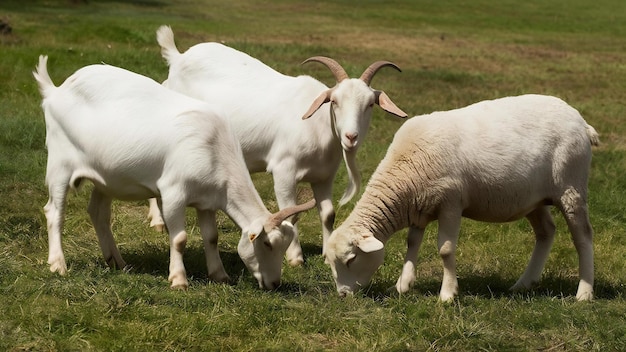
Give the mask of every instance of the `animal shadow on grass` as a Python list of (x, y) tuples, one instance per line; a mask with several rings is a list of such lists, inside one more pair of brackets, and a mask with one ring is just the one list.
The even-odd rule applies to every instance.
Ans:
[[(169, 266), (170, 254), (169, 247), (165, 248), (161, 246), (156, 246), (140, 251), (122, 250), (122, 256), (126, 262), (129, 273), (139, 273), (163, 276), (167, 278), (169, 271)], [(189, 283), (206, 284), (210, 283), (207, 276), (207, 269), (203, 247), (201, 246), (187, 246), (183, 258), (184, 263)], [(231, 280), (230, 285), (239, 281), (242, 275), (245, 275), (246, 269), (237, 252), (220, 250), (220, 255), (225, 269)]]
[[(578, 284), (578, 278), (567, 278), (545, 275), (535, 287), (527, 291), (515, 292), (508, 289), (517, 281), (503, 278), (496, 274), (482, 276), (478, 275), (468, 275), (459, 277), (459, 292), (458, 297), (474, 297), (486, 299), (500, 299), (504, 298), (513, 299), (552, 298), (575, 298)], [(441, 284), (440, 278), (418, 279), (406, 295), (419, 296), (438, 296)], [(373, 299), (378, 300), (399, 295), (395, 288), (395, 282), (386, 281), (373, 283), (363, 290), (364, 295)], [(609, 284), (596, 280), (594, 287), (594, 298), (599, 299), (614, 299), (619, 297), (623, 294), (618, 286)]]
[(308, 258), (309, 259), (315, 256), (321, 256), (322, 252), (322, 246), (317, 244), (307, 243), (301, 243), (301, 246), (303, 254), (305, 259), (305, 264)]
[[(330, 269), (325, 264), (322, 269), (324, 274), (319, 273), (319, 268), (317, 264), (321, 257), (322, 249), (321, 245), (303, 242), (301, 246), (305, 262), (302, 266), (295, 269), (298, 270), (302, 270), (305, 277), (300, 280), (287, 278), (283, 275), (280, 286), (274, 290), (277, 292), (287, 297), (297, 294), (305, 293), (311, 290), (311, 282), (320, 283), (318, 282), (332, 280), (332, 278), (321, 276), (327, 273), (330, 277)], [(310, 280), (311, 276), (315, 276), (315, 280)], [(283, 265), (290, 265), (285, 262)], [(312, 262), (316, 262), (316, 264), (311, 264)]]
[[(140, 251), (129, 249), (121, 251), (122, 256), (127, 263), (129, 274), (136, 273), (148, 274), (168, 278), (170, 248), (156, 245), (148, 248), (144, 248)], [(207, 275), (207, 270), (203, 247), (199, 245), (192, 246), (188, 245), (184, 253), (184, 262), (190, 284), (210, 284)], [(225, 269), (231, 280), (229, 284), (234, 285), (242, 279), (253, 286), (257, 286), (257, 282), (248, 271), (235, 249), (231, 251), (220, 249), (220, 256)], [(283, 278), (281, 284), (275, 291), (281, 294), (289, 295), (295, 293), (301, 293), (307, 291), (307, 287), (298, 282), (287, 281)], [(305, 261), (302, 270), (309, 270), (306, 259), (321, 255), (322, 251), (321, 245), (301, 243)]]

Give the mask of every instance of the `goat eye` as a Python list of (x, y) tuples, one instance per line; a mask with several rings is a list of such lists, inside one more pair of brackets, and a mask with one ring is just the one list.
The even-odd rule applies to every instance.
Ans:
[(273, 249), (272, 244), (268, 241), (264, 241), (262, 242), (264, 246), (268, 248), (270, 250), (272, 250)]

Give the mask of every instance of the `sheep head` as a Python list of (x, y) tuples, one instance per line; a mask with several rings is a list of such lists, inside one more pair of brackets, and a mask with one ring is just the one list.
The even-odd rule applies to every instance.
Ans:
[(337, 290), (340, 296), (350, 295), (360, 288), (368, 284), (378, 267), (383, 263), (384, 257), (384, 244), (371, 233), (357, 233), (353, 230), (343, 226), (339, 226), (331, 235), (326, 246), (325, 255), (325, 261), (330, 267), (336, 284)]
[[(294, 236), (294, 224), (296, 223), (298, 214), (314, 207), (316, 203), (314, 199), (306, 203), (283, 209), (276, 213), (272, 214), (268, 217), (261, 217), (252, 222), (247, 228), (243, 229), (243, 233), (238, 245), (238, 252), (245, 265), (257, 280), (261, 289), (274, 289), (279, 286), (282, 269), (282, 262), (286, 251)], [(285, 219), (294, 216), (291, 222)]]

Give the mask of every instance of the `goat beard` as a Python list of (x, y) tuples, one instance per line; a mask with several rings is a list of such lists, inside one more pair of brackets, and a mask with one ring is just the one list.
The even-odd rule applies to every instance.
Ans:
[(347, 171), (348, 175), (348, 185), (342, 197), (339, 201), (339, 206), (342, 206), (349, 202), (360, 190), (361, 177), (358, 168), (356, 157), (357, 147), (348, 151), (342, 149), (343, 156)]

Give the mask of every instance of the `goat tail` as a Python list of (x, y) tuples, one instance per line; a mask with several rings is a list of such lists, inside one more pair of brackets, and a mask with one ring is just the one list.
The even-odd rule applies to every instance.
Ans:
[(162, 57), (166, 60), (170, 67), (177, 56), (182, 55), (177, 48), (174, 39), (174, 34), (170, 26), (164, 25), (159, 27), (156, 33), (157, 37), (157, 41), (161, 48), (161, 53)]
[(586, 127), (586, 132), (592, 146), (598, 146), (600, 142), (599, 138), (599, 134), (597, 132), (591, 125), (587, 124)]
[(51, 91), (56, 88), (49, 75), (47, 68), (47, 64), (48, 56), (44, 55), (40, 55), (38, 64), (35, 71), (33, 71), (34, 78), (35, 78), (39, 86), (39, 90), (44, 98), (50, 95)]
[(343, 154), (344, 160), (345, 161), (349, 179), (349, 183), (347, 188), (339, 202), (340, 207), (347, 203), (359, 192), (360, 188), (361, 179), (360, 174), (358, 170), (356, 159), (356, 148), (350, 151), (342, 150)]

